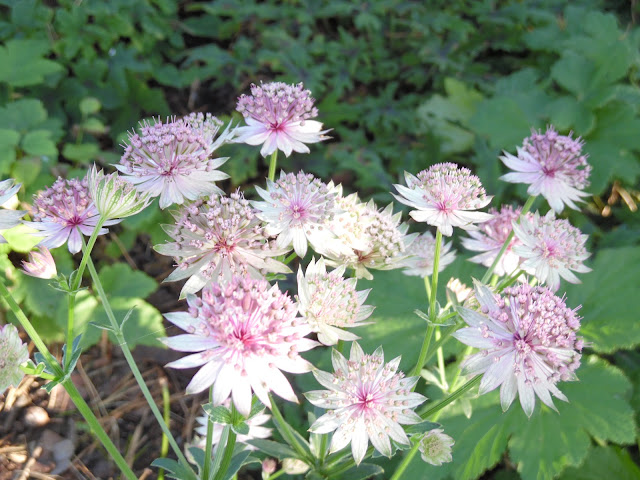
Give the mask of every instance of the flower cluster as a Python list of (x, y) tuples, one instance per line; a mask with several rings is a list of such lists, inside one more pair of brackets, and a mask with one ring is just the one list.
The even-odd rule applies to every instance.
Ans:
[(397, 200), (416, 209), (410, 212), (411, 217), (420, 222), (425, 222), (440, 229), (443, 235), (451, 236), (455, 227), (471, 230), (476, 228), (475, 224), (487, 221), (493, 217), (489, 214), (475, 211), (488, 205), (493, 197), (487, 196), (478, 177), (471, 174), (470, 170), (452, 163), (440, 163), (422, 171), (415, 176), (405, 172), (405, 179), (407, 186), (395, 185), (398, 195), (394, 195)]
[(460, 315), (469, 326), (454, 333), (454, 337), (463, 343), (482, 350), (464, 360), (464, 374), (484, 374), (480, 386), (480, 393), (484, 394), (500, 386), (501, 406), (506, 412), (518, 393), (524, 412), (531, 417), (535, 406), (536, 394), (544, 404), (555, 409), (551, 396), (568, 401), (555, 384), (561, 380), (566, 381), (575, 379), (574, 371), (578, 368), (584, 343), (576, 334), (580, 326), (580, 319), (575, 310), (568, 308), (563, 299), (554, 295), (549, 289), (542, 287), (532, 287), (525, 283), (505, 289), (503, 296), (494, 295), (486, 286), (476, 285), (476, 298), (480, 307), (480, 312), (462, 307), (459, 308)]
[(534, 275), (542, 283), (546, 283), (552, 291), (557, 291), (560, 284), (560, 276), (571, 283), (581, 283), (572, 271), (583, 273), (592, 271), (582, 263), (590, 256), (584, 245), (588, 236), (581, 233), (579, 229), (572, 226), (567, 219), (556, 219), (554, 211), (550, 210), (544, 217), (536, 213), (530, 217), (521, 219), (520, 224), (512, 223), (517, 239), (522, 243), (514, 247), (514, 253), (523, 258), (521, 268), (530, 274)]
[(332, 190), (323, 182), (312, 175), (301, 172), (295, 174), (282, 172), (280, 178), (277, 182), (267, 181), (267, 191), (257, 186), (256, 190), (264, 201), (252, 202), (258, 211), (257, 216), (266, 223), (265, 231), (270, 235), (277, 236), (276, 245), (280, 248), (286, 248), (293, 244), (294, 251), (302, 259), (306, 254), (309, 242), (315, 248), (328, 238), (327, 222), (333, 218), (336, 212), (335, 200), (336, 192)]
[(28, 361), (29, 357), (27, 345), (23, 344), (19, 336), (17, 328), (9, 323), (0, 328), (0, 394), (11, 386), (17, 387), (24, 376), (24, 374), (20, 368), (21, 365)]
[(373, 313), (374, 307), (363, 304), (371, 290), (356, 291), (356, 278), (344, 279), (345, 266), (340, 267), (328, 273), (323, 258), (316, 262), (313, 258), (304, 273), (300, 267), (297, 275), (298, 291), (298, 308), (300, 313), (318, 335), (318, 340), (325, 345), (334, 345), (340, 340), (352, 341), (360, 338), (342, 329), (368, 325), (364, 321)]
[[(90, 236), (100, 220), (100, 215), (89, 194), (87, 178), (80, 180), (74, 179), (66, 180), (59, 177), (52, 186), (40, 192), (35, 196), (33, 204), (33, 221), (24, 223), (38, 231), (34, 235), (45, 237), (37, 246), (45, 247), (51, 249), (59, 247), (68, 241), (68, 249), (73, 255), (82, 249), (82, 234)], [(104, 226), (114, 225), (120, 221), (112, 219), (103, 222)], [(101, 236), (109, 231), (105, 228), (100, 228), (99, 232)]]
[(265, 273), (290, 273), (290, 268), (271, 257), (285, 254), (287, 249), (278, 248), (268, 238), (255, 211), (241, 193), (237, 192), (228, 196), (214, 196), (207, 200), (200, 199), (182, 209), (176, 216), (176, 225), (168, 228), (167, 233), (176, 241), (155, 246), (156, 252), (175, 257), (179, 266), (165, 281), (175, 281), (189, 278), (181, 292), (182, 296), (199, 291), (203, 286), (212, 281), (216, 283), (219, 279), (230, 280), (232, 276), (249, 274), (255, 278), (262, 278)]
[[(26, 212), (7, 209), (0, 209), (0, 232), (14, 227), (20, 224), (22, 218)], [(21, 184), (14, 184), (14, 179), (7, 179), (0, 182), (0, 206), (2, 206), (6, 203), (18, 192), (21, 187)], [(0, 243), (6, 243), (6, 241), (2, 235), (0, 235)]]
[(574, 139), (569, 136), (560, 135), (550, 126), (544, 134), (540, 132), (532, 131), (532, 135), (524, 140), (522, 147), (517, 149), (517, 157), (504, 151), (504, 156), (500, 157), (504, 164), (514, 171), (500, 178), (508, 182), (529, 184), (528, 193), (532, 195), (542, 194), (557, 213), (561, 212), (566, 205), (573, 209), (578, 209), (574, 202), (579, 202), (588, 194), (581, 191), (589, 185), (588, 178), (592, 168), (587, 162), (587, 156), (582, 153), (583, 142), (580, 138)]
[(409, 439), (400, 424), (418, 424), (422, 419), (412, 410), (427, 399), (422, 395), (411, 391), (418, 380), (418, 376), (405, 378), (401, 372), (397, 372), (400, 361), (399, 357), (385, 364), (383, 351), (380, 346), (372, 355), (365, 355), (362, 349), (357, 342), (352, 342), (349, 361), (337, 350), (333, 350), (332, 360), (335, 373), (332, 374), (318, 370), (312, 371), (318, 382), (328, 390), (312, 391), (304, 394), (312, 404), (329, 411), (315, 421), (309, 430), (320, 434), (334, 432), (330, 448), (331, 453), (340, 450), (350, 443), (355, 461), (358, 465), (365, 456), (369, 440), (378, 452), (389, 457), (394, 453), (389, 439), (403, 445), (409, 445)]
[[(406, 250), (407, 257), (399, 262), (404, 267), (403, 274), (412, 276), (427, 277), (433, 275), (436, 241), (431, 232), (425, 232), (417, 237)], [(438, 272), (442, 271), (456, 259), (456, 252), (451, 250), (452, 246), (451, 242), (445, 244), (442, 240), (439, 259)]]
[(225, 179), (229, 176), (217, 170), (228, 158), (211, 158), (212, 154), (219, 146), (232, 140), (234, 132), (229, 125), (219, 137), (215, 138), (222, 124), (218, 119), (209, 114), (193, 113), (181, 119), (172, 119), (163, 124), (159, 119), (152, 124), (144, 123), (140, 128), (140, 134), (131, 133), (119, 165), (115, 165), (140, 192), (148, 193), (152, 197), (160, 196), (159, 205), (163, 209), (173, 204), (183, 204), (185, 199), (194, 200), (202, 196), (223, 192), (213, 183)]
[(310, 153), (306, 143), (315, 143), (328, 139), (324, 134), (329, 130), (322, 130), (322, 123), (308, 119), (318, 116), (318, 112), (314, 105), (314, 101), (309, 90), (305, 90), (302, 83), (295, 85), (290, 85), (280, 82), (251, 84), (251, 95), (241, 95), (238, 100), (237, 109), (244, 116), (247, 126), (237, 128), (235, 141), (252, 145), (263, 145), (260, 152), (265, 158), (277, 150), (283, 151), (287, 157), (294, 151), (301, 153)]
[(311, 371), (312, 365), (298, 354), (313, 348), (318, 343), (304, 337), (311, 332), (311, 328), (296, 316), (296, 307), (288, 296), (264, 280), (234, 276), (229, 283), (213, 284), (204, 288), (201, 298), (191, 295), (187, 297), (189, 308), (188, 312), (178, 312), (166, 314), (167, 320), (189, 333), (162, 339), (169, 348), (184, 352), (197, 352), (170, 363), (167, 367), (178, 368), (201, 367), (187, 387), (187, 393), (198, 393), (213, 385), (213, 405), (220, 405), (231, 395), (235, 406), (242, 415), (249, 416), (253, 391), (264, 405), (270, 405), (268, 393), (272, 391), (286, 400), (297, 402), (297, 398), (288, 381), (281, 371), (300, 373)]

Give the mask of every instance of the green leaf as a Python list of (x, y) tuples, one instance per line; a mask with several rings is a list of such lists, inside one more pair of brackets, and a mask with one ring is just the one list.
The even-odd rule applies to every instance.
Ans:
[(263, 452), (270, 456), (277, 458), (281, 460), (285, 458), (299, 458), (296, 452), (289, 446), (275, 441), (259, 439), (251, 439), (246, 442), (254, 446)]
[(335, 476), (336, 480), (363, 480), (368, 479), (376, 475), (381, 475), (384, 473), (384, 469), (380, 465), (366, 463), (362, 463), (358, 466), (354, 466), (342, 474), (336, 477)]
[(41, 101), (34, 99), (26, 98), (10, 103), (3, 107), (0, 107), (0, 128), (12, 129), (22, 133), (25, 133), (33, 127), (45, 121), (47, 117), (47, 113)]
[(249, 427), (247, 423), (243, 421), (231, 425), (231, 428), (236, 434), (241, 435), (248, 435), (249, 433)]
[(512, 149), (514, 146), (522, 144), (522, 140), (529, 135), (532, 124), (516, 101), (510, 98), (500, 97), (496, 97), (480, 102), (476, 113), (470, 120), (470, 125), (477, 133), (486, 137), (490, 146), (495, 148)]
[(102, 267), (98, 275), (105, 291), (111, 299), (115, 297), (136, 298), (146, 298), (157, 289), (157, 282), (152, 278), (143, 272), (138, 270), (133, 270), (127, 263), (116, 263), (116, 264)]
[(48, 157), (52, 159), (56, 159), (58, 152), (55, 143), (51, 137), (52, 135), (50, 131), (46, 130), (34, 130), (29, 132), (22, 138), (21, 147), (29, 155)]
[(7, 175), (12, 165), (16, 158), (16, 148), (20, 140), (20, 134), (14, 130), (8, 129), (0, 128), (0, 175)]
[(100, 111), (101, 107), (101, 103), (97, 98), (91, 97), (86, 97), (81, 100), (79, 106), (80, 111), (83, 116), (87, 116), (91, 115)]
[(229, 409), (223, 405), (215, 406), (215, 407), (210, 403), (203, 405), (204, 411), (212, 418), (214, 422), (223, 425), (232, 423), (232, 415)]
[(21, 87), (35, 85), (44, 82), (44, 76), (58, 72), (63, 69), (58, 63), (41, 57), (49, 51), (49, 46), (47, 41), (32, 39), (13, 39), (6, 42), (4, 46), (0, 46), (0, 63), (3, 67), (0, 71), (0, 82), (4, 82), (13, 87)]
[(581, 275), (582, 285), (566, 284), (567, 304), (573, 307), (583, 305), (579, 312), (583, 317), (580, 333), (596, 352), (609, 353), (619, 349), (631, 349), (640, 343), (640, 331), (637, 327), (640, 304), (640, 297), (637, 293), (637, 273), (640, 266), (640, 247), (627, 247), (621, 248), (600, 250), (592, 265), (592, 272)]
[(154, 460), (151, 464), (151, 466), (164, 469), (168, 473), (170, 477), (179, 480), (197, 480), (197, 478), (193, 472), (189, 469), (174, 460), (166, 458), (160, 458)]
[(81, 163), (88, 163), (96, 158), (100, 150), (98, 144), (86, 143), (79, 145), (68, 143), (63, 147), (62, 155), (66, 158), (73, 161)]
[(564, 473), (560, 476), (560, 480), (601, 480), (607, 478), (619, 480), (637, 480), (640, 476), (640, 469), (631, 456), (628, 451), (615, 446), (611, 446), (603, 447), (599, 446), (591, 449), (584, 463), (579, 467), (573, 467), (566, 469)]
[(227, 470), (222, 477), (222, 480), (231, 480), (241, 467), (246, 463), (253, 463), (258, 461), (252, 457), (248, 460), (249, 456), (251, 452), (247, 450), (238, 452), (234, 455), (231, 461)]

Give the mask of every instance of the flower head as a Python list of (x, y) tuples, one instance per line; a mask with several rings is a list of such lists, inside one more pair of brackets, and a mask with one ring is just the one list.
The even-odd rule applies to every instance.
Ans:
[[(402, 271), (406, 275), (423, 277), (427, 277), (433, 274), (436, 240), (430, 232), (425, 232), (417, 237), (410, 245), (405, 252), (408, 256), (399, 262), (406, 268)], [(441, 246), (438, 271), (441, 272), (456, 259), (456, 252), (451, 250), (453, 244), (449, 243), (445, 244), (443, 240)]]
[(87, 177), (90, 196), (101, 216), (107, 219), (112, 219), (123, 218), (137, 214), (148, 206), (150, 202), (150, 195), (141, 193), (136, 189), (132, 183), (122, 178), (116, 173), (105, 175), (101, 169), (98, 173), (95, 164), (90, 170)]
[[(470, 261), (490, 267), (498, 254), (507, 238), (513, 230), (512, 223), (518, 220), (521, 210), (520, 206), (515, 209), (508, 205), (503, 205), (498, 211), (492, 207), (489, 211), (493, 218), (481, 224), (477, 230), (468, 232), (471, 238), (462, 238), (462, 245), (469, 250), (481, 253), (470, 258)], [(518, 238), (514, 236), (496, 266), (494, 272), (498, 276), (510, 274), (518, 267), (522, 259), (513, 251), (513, 247), (520, 244)], [(531, 218), (531, 213), (526, 215)]]
[[(66, 180), (59, 177), (52, 186), (38, 193), (34, 198), (33, 213), (33, 222), (23, 222), (27, 225), (39, 231), (33, 235), (41, 236), (45, 238), (37, 245), (51, 249), (59, 247), (68, 241), (68, 249), (73, 255), (82, 249), (82, 234), (90, 236), (100, 219), (100, 215), (95, 205), (91, 200), (88, 189), (87, 178), (80, 181), (76, 179)], [(117, 223), (121, 220), (106, 220), (102, 225), (107, 226)], [(109, 231), (105, 228), (101, 228), (98, 234), (103, 235)]]
[(265, 157), (280, 149), (287, 157), (294, 151), (301, 153), (309, 153), (309, 149), (306, 144), (319, 142), (330, 138), (324, 135), (328, 130), (322, 130), (322, 123), (308, 119), (318, 116), (318, 112), (314, 105), (315, 100), (311, 96), (311, 92), (304, 89), (303, 84), (290, 85), (280, 82), (273, 82), (259, 85), (251, 84), (251, 95), (242, 95), (238, 98), (237, 111), (243, 114), (247, 125), (238, 128), (236, 142), (252, 145), (262, 145), (261, 154)]
[(342, 329), (351, 328), (369, 324), (362, 322), (372, 314), (374, 307), (363, 304), (371, 290), (356, 291), (357, 280), (353, 278), (347, 279), (343, 277), (345, 266), (340, 267), (328, 273), (322, 257), (317, 263), (314, 258), (309, 264), (305, 273), (300, 268), (297, 275), (298, 291), (298, 308), (300, 313), (318, 335), (318, 340), (325, 345), (334, 345), (340, 340), (352, 341), (360, 338), (355, 335)]
[(440, 163), (418, 173), (417, 177), (405, 172), (406, 187), (402, 185), (394, 185), (400, 195), (394, 195), (397, 200), (416, 209), (410, 212), (411, 217), (420, 222), (425, 222), (439, 228), (443, 235), (452, 236), (453, 227), (459, 227), (469, 231), (476, 228), (475, 224), (487, 221), (491, 218), (490, 214), (475, 211), (489, 204), (492, 197), (487, 196), (478, 177), (471, 174), (470, 170), (452, 163)]
[(335, 200), (336, 192), (330, 189), (325, 183), (311, 175), (303, 172), (285, 174), (283, 171), (277, 183), (267, 179), (267, 190), (257, 187), (255, 188), (264, 201), (252, 202), (258, 211), (257, 216), (266, 223), (265, 231), (270, 235), (277, 236), (276, 245), (280, 248), (285, 248), (292, 245), (297, 255), (302, 258), (306, 255), (308, 244), (316, 245), (324, 241), (330, 233), (326, 227), (326, 223), (333, 218), (336, 212)]
[(446, 295), (448, 301), (455, 305), (463, 304), (472, 292), (472, 289), (462, 282), (457, 278), (452, 278), (446, 283)]
[(165, 314), (170, 322), (189, 333), (162, 339), (170, 349), (187, 352), (197, 352), (170, 363), (167, 367), (180, 368), (201, 367), (187, 387), (187, 393), (198, 393), (213, 385), (213, 405), (220, 405), (231, 395), (235, 406), (242, 415), (249, 416), (253, 391), (265, 406), (270, 404), (268, 392), (272, 391), (286, 400), (298, 402), (288, 381), (281, 370), (293, 373), (303, 373), (311, 370), (312, 365), (301, 357), (298, 353), (314, 348), (318, 343), (305, 337), (312, 329), (296, 315), (296, 308), (288, 295), (282, 293), (276, 285), (271, 288), (266, 280), (255, 280), (248, 277), (233, 277), (228, 284), (212, 284), (203, 289), (202, 298), (191, 295), (187, 297), (189, 311)]
[(589, 185), (588, 178), (592, 168), (587, 162), (587, 155), (582, 154), (583, 141), (579, 138), (575, 139), (571, 138), (571, 133), (567, 136), (559, 135), (551, 125), (544, 134), (532, 129), (532, 135), (524, 140), (522, 147), (517, 149), (517, 157), (504, 151), (504, 156), (500, 157), (504, 164), (515, 172), (504, 175), (500, 179), (513, 183), (524, 183), (529, 184), (528, 193), (532, 196), (542, 194), (557, 213), (562, 211), (565, 204), (573, 209), (578, 209), (574, 202), (582, 201), (581, 197), (589, 196), (582, 190)]
[(409, 440), (400, 424), (418, 424), (422, 419), (412, 410), (427, 399), (422, 395), (411, 391), (419, 377), (404, 378), (403, 372), (396, 372), (400, 362), (400, 356), (385, 365), (383, 351), (380, 346), (372, 355), (365, 355), (358, 343), (353, 341), (349, 361), (335, 349), (332, 353), (332, 360), (335, 373), (333, 374), (317, 370), (313, 372), (318, 382), (329, 390), (312, 391), (304, 394), (312, 404), (329, 411), (314, 422), (310, 429), (311, 432), (322, 434), (334, 431), (329, 451), (334, 452), (340, 450), (350, 443), (355, 461), (358, 465), (365, 456), (369, 440), (377, 451), (389, 457), (393, 454), (390, 438), (400, 444), (409, 445)]
[(217, 170), (228, 158), (211, 158), (214, 151), (223, 144), (231, 141), (234, 135), (229, 125), (219, 137), (215, 138), (223, 122), (208, 114), (192, 113), (180, 120), (172, 119), (163, 124), (159, 119), (153, 124), (144, 123), (140, 129), (140, 134), (131, 133), (119, 165), (115, 165), (118, 170), (127, 176), (127, 180), (136, 185), (138, 190), (154, 197), (160, 196), (159, 205), (163, 209), (173, 204), (183, 204), (185, 199), (194, 200), (199, 197), (222, 192), (213, 182), (227, 179), (228, 175)]
[(585, 273), (592, 270), (582, 263), (590, 256), (584, 245), (589, 235), (582, 234), (578, 228), (574, 227), (565, 219), (556, 219), (554, 211), (550, 210), (543, 218), (537, 212), (532, 216), (521, 220), (520, 224), (513, 223), (515, 234), (521, 244), (514, 247), (514, 252), (524, 259), (521, 268), (530, 274), (534, 275), (542, 283), (546, 283), (553, 292), (557, 291), (560, 284), (560, 276), (571, 283), (581, 283), (573, 272)]
[(465, 374), (484, 374), (479, 389), (481, 395), (501, 386), (500, 395), (502, 408), (506, 412), (518, 393), (524, 411), (529, 417), (534, 411), (536, 394), (545, 405), (555, 409), (551, 395), (567, 402), (566, 397), (555, 387), (558, 381), (575, 380), (574, 372), (580, 364), (583, 340), (575, 335), (580, 326), (580, 318), (575, 311), (567, 307), (563, 298), (555, 296), (548, 288), (531, 286), (525, 283), (504, 289), (503, 297), (493, 294), (486, 286), (476, 285), (476, 297), (480, 306), (480, 312), (461, 307), (457, 310), (469, 327), (463, 328), (454, 333), (455, 338), (465, 344), (482, 350), (464, 360), (463, 366)]
[(0, 328), (0, 393), (2, 393), (11, 386), (17, 387), (24, 376), (24, 374), (20, 368), (21, 365), (28, 361), (29, 357), (27, 346), (21, 342), (17, 328), (9, 323)]
[(175, 226), (167, 228), (167, 233), (176, 241), (154, 246), (155, 250), (162, 254), (175, 257), (179, 266), (165, 281), (175, 281), (190, 277), (182, 289), (181, 296), (199, 291), (205, 284), (223, 279), (229, 281), (233, 275), (243, 275), (248, 274), (255, 278), (261, 278), (267, 273), (290, 273), (290, 269), (282, 263), (271, 258), (286, 253), (287, 249), (278, 248), (268, 238), (255, 211), (239, 191), (228, 196), (214, 196), (207, 200), (198, 200), (192, 204), (183, 207), (176, 215), (177, 222)]
[(452, 455), (451, 450), (455, 442), (451, 437), (445, 434), (442, 429), (433, 429), (426, 433), (420, 441), (419, 448), (423, 460), (431, 465), (438, 466), (452, 461)]
[(406, 249), (413, 241), (417, 234), (407, 234), (408, 224), (401, 224), (401, 213), (393, 214), (393, 204), (379, 211), (374, 202), (370, 201), (366, 204), (360, 202), (354, 193), (346, 197), (337, 197), (337, 205), (341, 212), (328, 223), (328, 227), (336, 238), (330, 238), (318, 246), (316, 251), (325, 257), (328, 265), (337, 267), (342, 265), (354, 269), (357, 278), (374, 278), (368, 269), (387, 270), (401, 267), (400, 261), (406, 256)]
[(57, 271), (55, 262), (49, 250), (45, 247), (41, 247), (36, 251), (31, 251), (29, 254), (29, 261), (27, 262), (23, 261), (23, 271), (28, 275), (43, 279), (51, 279), (57, 276)]
[[(19, 211), (8, 209), (0, 209), (0, 232), (15, 227), (21, 223), (21, 219), (26, 212), (24, 211)], [(0, 206), (1, 206), (8, 202), (18, 191), (21, 187), (21, 184), (14, 184), (14, 179), (7, 179), (0, 182)], [(0, 235), (0, 243), (6, 243), (6, 241), (2, 235)]]

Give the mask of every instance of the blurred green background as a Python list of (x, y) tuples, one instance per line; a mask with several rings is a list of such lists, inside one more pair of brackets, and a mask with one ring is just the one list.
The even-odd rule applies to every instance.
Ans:
[[(495, 416), (480, 416), (481, 431), (467, 440), (469, 461), (430, 472), (428, 478), (475, 478), (499, 463), (490, 478), (601, 478), (597, 465), (605, 465), (610, 478), (638, 478), (636, 421), (640, 400), (636, 385), (640, 380), (639, 273), (640, 191), (640, 9), (636, 2), (586, 0), (510, 1), (292, 0), (286, 1), (58, 0), (0, 0), (0, 177), (13, 177), (24, 184), (20, 197), (24, 202), (58, 176), (82, 176), (93, 161), (103, 166), (118, 162), (127, 133), (142, 119), (203, 111), (237, 122), (242, 118), (234, 110), (237, 97), (259, 81), (303, 82), (316, 96), (320, 122), (332, 129), (330, 141), (311, 146), (311, 154), (279, 159), (279, 166), (288, 170), (305, 169), (384, 204), (391, 200), (389, 192), (405, 170), (415, 173), (436, 162), (453, 161), (473, 168), (495, 199), (493, 205), (524, 201), (526, 186), (505, 184), (497, 179), (505, 171), (497, 158), (502, 150), (513, 151), (531, 131), (552, 124), (562, 133), (583, 136), (593, 170), (589, 198), (582, 212), (564, 212), (574, 224), (590, 235), (593, 271), (582, 286), (569, 287), (570, 305), (584, 304), (585, 334), (595, 353), (585, 376), (593, 379), (574, 395), (589, 397), (591, 390), (606, 384), (623, 404), (613, 407), (606, 398), (578, 408), (585, 415), (567, 419), (553, 437), (511, 435), (522, 419), (512, 414), (497, 427)], [(157, 289), (157, 280), (125, 263), (110, 266), (141, 244), (155, 244), (166, 240), (158, 224), (172, 221), (167, 213), (153, 209), (118, 226), (112, 243), (103, 245), (100, 273), (105, 283), (115, 285), (114, 306), (123, 312), (138, 304), (133, 343), (152, 343), (163, 324), (157, 307), (143, 300)], [(50, 340), (60, 340), (64, 316), (60, 298), (43, 291), (47, 286), (18, 272), (9, 247), (2, 246), (0, 265), (13, 284), (15, 294)], [(247, 187), (263, 181), (267, 168), (257, 149), (232, 144), (220, 152), (232, 158), (221, 168), (232, 176), (223, 188)], [(78, 323), (103, 315), (93, 294), (82, 292), (79, 298)], [(25, 252), (31, 247), (22, 235), (8, 236), (14, 251)], [(529, 429), (555, 426), (553, 414), (527, 424)], [(71, 271), (73, 260), (63, 251), (56, 253), (61, 271)], [(524, 448), (531, 437), (546, 442), (533, 454)], [(574, 433), (597, 410), (597, 421), (581, 435)], [(382, 312), (390, 318), (400, 318), (398, 311)], [(394, 331), (379, 327), (381, 339)], [(511, 460), (500, 464), (507, 446)]]

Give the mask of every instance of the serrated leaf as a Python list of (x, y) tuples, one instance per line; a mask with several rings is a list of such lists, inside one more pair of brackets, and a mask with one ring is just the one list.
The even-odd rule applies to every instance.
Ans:
[(238, 435), (248, 435), (249, 433), (249, 427), (247, 423), (243, 421), (238, 422), (240, 423), (233, 424), (231, 425), (231, 429)]
[(21, 145), (22, 149), (29, 155), (48, 157), (50, 159), (55, 159), (57, 156), (57, 149), (55, 143), (52, 139), (52, 133), (48, 130), (34, 130), (29, 132), (22, 138)]
[(503, 97), (494, 97), (494, 98), (482, 101), (478, 106), (476, 113), (469, 121), (470, 125), (477, 133), (486, 137), (489, 144), (495, 148), (512, 149), (513, 147), (522, 143), (522, 139), (529, 135), (532, 125), (525, 113), (514, 99)]
[(98, 275), (104, 289), (108, 294), (110, 298), (118, 297), (133, 298), (146, 298), (157, 289), (157, 282), (152, 278), (143, 272), (138, 270), (133, 270), (127, 263), (116, 263), (116, 264), (102, 267)]
[(572, 307), (583, 305), (578, 314), (583, 316), (580, 332), (597, 352), (610, 353), (619, 349), (628, 349), (640, 344), (640, 331), (637, 327), (640, 304), (640, 297), (637, 293), (637, 279), (640, 266), (640, 247), (626, 247), (625, 248), (607, 249), (599, 251), (592, 265), (593, 271), (581, 276), (582, 284), (565, 284), (567, 304)]
[(229, 409), (223, 405), (215, 406), (215, 407), (211, 403), (203, 405), (203, 410), (212, 418), (215, 423), (222, 424), (230, 424), (232, 421), (232, 415)]
[(591, 449), (584, 463), (579, 467), (573, 467), (569, 468), (561, 475), (560, 480), (600, 480), (605, 478), (609, 478), (619, 480), (637, 480), (640, 476), (640, 469), (631, 456), (628, 451), (615, 446), (611, 446), (603, 447), (599, 446)]
[(80, 163), (88, 163), (96, 158), (100, 150), (98, 145), (89, 143), (77, 145), (75, 144), (67, 143), (64, 147), (62, 153), (63, 156), (68, 159)]
[(272, 456), (281, 460), (285, 458), (299, 458), (295, 451), (287, 445), (275, 441), (259, 439), (251, 439), (246, 442), (254, 446), (263, 452), (270, 456)]
[(34, 99), (27, 98), (18, 100), (8, 104), (0, 108), (0, 128), (15, 130), (24, 134), (33, 127), (45, 121), (47, 117), (47, 113), (41, 101)]
[(88, 116), (92, 114), (97, 113), (101, 108), (101, 102), (97, 98), (91, 97), (87, 97), (80, 100), (79, 107), (80, 111), (84, 116)]
[(62, 69), (61, 65), (53, 61), (42, 57), (49, 51), (49, 45), (47, 41), (32, 39), (12, 39), (5, 42), (4, 46), (0, 46), (0, 63), (3, 67), (0, 71), (0, 82), (4, 82), (14, 87), (21, 87), (35, 85), (43, 82), (46, 75), (58, 72)]

